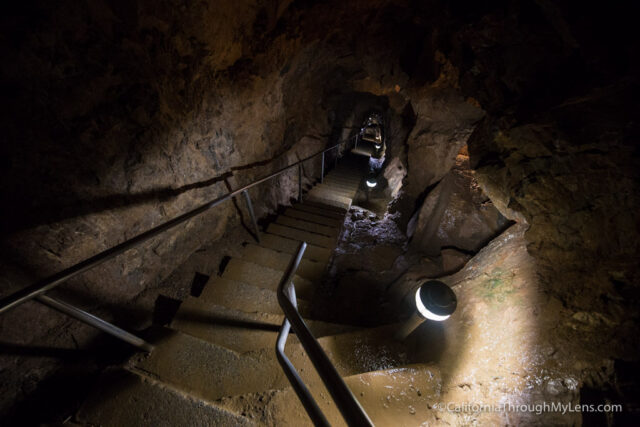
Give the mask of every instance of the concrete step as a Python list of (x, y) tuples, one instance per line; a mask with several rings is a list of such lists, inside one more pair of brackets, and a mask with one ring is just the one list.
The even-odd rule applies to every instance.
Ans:
[(330, 200), (334, 200), (344, 202), (350, 206), (352, 201), (352, 197), (346, 196), (340, 192), (324, 187), (317, 186), (310, 190), (306, 197), (317, 197)]
[(360, 182), (362, 181), (362, 177), (356, 178), (347, 178), (339, 176), (327, 176), (324, 178), (324, 182), (333, 183), (347, 187), (355, 187), (359, 186)]
[(358, 163), (347, 163), (339, 164), (338, 167), (330, 171), (331, 174), (359, 175), (362, 175), (362, 170), (368, 168), (368, 160), (359, 158), (360, 162)]
[(253, 421), (210, 403), (189, 396), (167, 385), (129, 371), (121, 369), (104, 373), (76, 415), (76, 421), (83, 425), (110, 427), (137, 426), (160, 426), (164, 427), (185, 425), (200, 426), (222, 425), (227, 426), (255, 426)]
[[(249, 313), (213, 304), (199, 298), (188, 297), (182, 304), (174, 320), (171, 324), (171, 328), (176, 330), (240, 353), (266, 348), (273, 349), (276, 341), (278, 332), (284, 320), (284, 315), (257, 312)], [(315, 337), (322, 337), (354, 330), (352, 326), (343, 325), (311, 320), (304, 320)], [(295, 338), (291, 341), (295, 343)]]
[(336, 174), (357, 175), (361, 175), (362, 170), (361, 166), (363, 165), (368, 166), (368, 161), (365, 159), (358, 159), (362, 162), (348, 163), (343, 163), (338, 165), (338, 167), (330, 171), (331, 173)]
[(290, 208), (323, 216), (341, 221), (341, 223), (344, 223), (345, 216), (345, 212), (342, 210), (337, 210), (334, 208), (328, 207), (324, 207), (296, 203)]
[(352, 199), (354, 198), (357, 193), (358, 189), (348, 189), (350, 190), (337, 188), (329, 184), (320, 184), (315, 186), (312, 190), (315, 189), (320, 189), (325, 191), (329, 191), (335, 194)]
[(269, 388), (281, 388), (286, 385), (284, 375), (276, 362), (273, 348), (268, 352), (259, 350), (256, 354), (248, 353), (241, 354), (220, 346), (180, 332), (165, 328), (158, 331), (151, 339), (155, 346), (154, 351), (147, 355), (138, 354), (130, 361), (128, 369), (166, 383), (197, 398), (214, 401), (223, 397), (259, 391)]
[(181, 305), (179, 310), (171, 324), (171, 328), (176, 330), (240, 353), (262, 348), (273, 347), (283, 317), (276, 314), (258, 313), (249, 313), (220, 306), (198, 298), (189, 297)]
[(352, 200), (338, 196), (322, 195), (324, 196), (312, 195), (307, 196), (304, 200), (304, 204), (305, 203), (324, 208), (325, 209), (333, 209), (344, 214), (350, 209), (351, 204)]
[(325, 186), (316, 186), (310, 190), (308, 194), (321, 193), (327, 194), (320, 196), (326, 198), (340, 200), (337, 198), (347, 199), (351, 200), (351, 197), (343, 195), (342, 191), (336, 190), (332, 188), (328, 188)]
[(321, 235), (274, 223), (268, 225), (266, 232), (297, 240), (301, 242), (303, 241), (311, 244), (332, 250), (335, 246), (337, 241), (337, 237), (330, 237)]
[(359, 170), (349, 170), (339, 169), (337, 170), (333, 170), (328, 173), (325, 177), (335, 177), (349, 179), (355, 179), (355, 180), (359, 179), (363, 176), (363, 172)]
[[(363, 174), (362, 170), (358, 167), (352, 167), (354, 166), (349, 167), (345, 166), (343, 167), (339, 166), (339, 167), (330, 171), (326, 176), (339, 176), (353, 178), (357, 178), (362, 176)], [(363, 159), (364, 161), (368, 165), (367, 160)]]
[[(292, 258), (291, 254), (281, 252), (268, 248), (249, 243), (243, 249), (241, 253), (241, 258), (254, 263), (278, 270), (284, 271), (288, 266)], [(320, 282), (323, 278), (327, 267), (326, 263), (322, 263), (309, 260), (303, 258), (300, 263), (297, 272), (298, 275), (311, 281)]]
[[(345, 382), (372, 421), (374, 425), (386, 427), (428, 425), (438, 425), (437, 412), (431, 408), (441, 395), (442, 379), (438, 368), (428, 364), (414, 364), (392, 369), (382, 370), (344, 377)], [(254, 393), (222, 399), (219, 404), (230, 411), (244, 414), (264, 425), (271, 425), (297, 427), (313, 426), (302, 405), (291, 387), (280, 390), (274, 390), (264, 393)], [(344, 421), (331, 397), (312, 388), (311, 392), (332, 426), (346, 426)], [(269, 399), (264, 399), (264, 394), (268, 394)]]
[[(261, 312), (281, 315), (282, 311), (277, 300), (275, 291), (220, 277), (216, 277), (215, 279), (208, 282), (198, 299), (209, 303), (247, 312)], [(300, 312), (304, 315), (309, 314), (309, 302), (299, 297), (297, 297)]]
[(349, 183), (334, 179), (326, 179), (321, 183), (316, 184), (318, 185), (329, 186), (340, 189), (344, 191), (356, 191), (360, 186), (359, 182), (357, 183)]
[(325, 179), (323, 183), (323, 184), (328, 185), (339, 187), (343, 189), (354, 191), (358, 189), (360, 187), (360, 183), (358, 182), (345, 182), (340, 180), (332, 179)]
[[(300, 242), (294, 239), (288, 238), (273, 234), (267, 233), (263, 233), (261, 236), (261, 246), (292, 255), (296, 253)], [(314, 245), (307, 245), (303, 258), (323, 263), (327, 263), (331, 256), (331, 250)]]
[[(202, 293), (197, 299), (205, 302), (251, 313), (254, 312), (261, 312), (273, 314), (281, 314), (282, 312), (276, 298), (276, 293), (272, 290), (254, 286), (249, 284), (220, 277), (216, 278), (208, 282)], [(307, 301), (299, 297), (298, 300), (300, 312), (305, 314), (309, 313), (309, 309)]]
[(348, 189), (336, 186), (329, 183), (321, 184), (316, 185), (313, 189), (320, 189), (325, 191), (329, 191), (336, 194), (340, 195), (344, 197), (353, 198), (357, 192), (357, 189)]
[(325, 183), (323, 184), (319, 184), (309, 191), (316, 189), (321, 189), (327, 191), (327, 190), (344, 197), (352, 198), (358, 193), (358, 188), (348, 188), (338, 187), (331, 183)]
[(281, 215), (276, 219), (275, 223), (278, 224), (318, 234), (330, 237), (337, 238), (340, 232), (340, 228), (333, 227), (321, 225), (316, 223)]
[(351, 152), (352, 153), (357, 155), (361, 155), (369, 157), (372, 156), (375, 151), (374, 147), (369, 145), (365, 146), (364, 145), (360, 145), (357, 147), (352, 149)]
[[(227, 265), (222, 275), (223, 278), (246, 283), (255, 286), (271, 290), (276, 291), (284, 272), (243, 260), (239, 258), (232, 258)], [(316, 286), (312, 282), (295, 274), (293, 281), (295, 285), (297, 295), (304, 299), (310, 299), (315, 291)]]
[[(220, 346), (168, 328), (161, 328), (148, 338), (156, 347), (149, 355), (137, 354), (129, 363), (130, 369), (171, 385), (194, 396), (214, 401), (223, 397), (283, 388), (289, 385), (277, 361), (273, 347), (240, 354)], [(393, 340), (392, 335), (396, 328), (392, 327), (367, 329), (319, 338), (318, 341), (334, 364), (340, 375), (347, 376), (372, 371), (397, 367), (408, 364), (409, 349)], [(285, 351), (309, 387), (327, 393), (304, 350), (299, 343), (289, 343)]]
[(338, 228), (342, 228), (343, 224), (343, 219), (336, 219), (320, 215), (305, 211), (298, 210), (293, 208), (288, 208), (284, 211), (284, 215), (290, 217), (299, 219), (324, 225)]
[(338, 167), (330, 171), (330, 174), (336, 174), (352, 176), (362, 176), (362, 171), (368, 167), (368, 161), (365, 159), (359, 159), (362, 161), (358, 163), (349, 163), (339, 164)]

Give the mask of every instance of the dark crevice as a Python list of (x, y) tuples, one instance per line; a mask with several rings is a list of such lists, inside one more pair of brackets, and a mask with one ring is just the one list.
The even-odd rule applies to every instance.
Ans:
[(158, 325), (165, 326), (170, 324), (178, 310), (182, 301), (175, 299), (163, 295), (159, 295), (156, 300), (153, 313), (152, 322), (153, 324)]
[(222, 259), (218, 268), (218, 274), (221, 276), (224, 271), (226, 267), (231, 260), (231, 257), (229, 256), (224, 256)]
[[(451, 245), (446, 245), (441, 247), (441, 250), (444, 250), (449, 249), (457, 251), (466, 255), (473, 256), (483, 247), (487, 244), (483, 244), (480, 249), (476, 250), (478, 251), (469, 250), (461, 248)], [(499, 232), (498, 231), (497, 235), (501, 234), (503, 230)], [(491, 240), (496, 236), (493, 236), (489, 239)], [(505, 227), (505, 231), (507, 227)]]
[(209, 279), (208, 275), (196, 272), (192, 280), (190, 292), (191, 296), (195, 297), (199, 297), (203, 291)]

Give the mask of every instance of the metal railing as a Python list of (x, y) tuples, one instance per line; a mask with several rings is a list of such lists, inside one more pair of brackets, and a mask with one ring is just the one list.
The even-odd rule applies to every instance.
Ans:
[[(302, 202), (302, 164), (322, 154), (321, 177), (324, 177), (325, 153), (338, 148), (352, 139), (350, 138), (296, 162), (240, 188), (232, 191), (134, 237), (65, 269), (55, 274), (18, 291), (0, 300), (0, 314), (25, 302), (34, 299), (44, 304), (126, 342), (144, 351), (150, 352), (154, 346), (140, 338), (125, 331), (106, 321), (88, 313), (68, 303), (44, 294), (65, 282), (114, 258), (135, 247), (197, 216), (242, 193), (244, 196), (256, 235), (256, 239), (260, 242), (260, 233), (248, 190), (258, 185), (278, 176), (292, 168), (298, 166), (298, 200)], [(336, 152), (336, 163), (340, 152)]]
[(290, 329), (292, 328), (345, 420), (349, 426), (373, 426), (373, 424), (360, 404), (348, 387), (318, 342), (309, 330), (297, 309), (297, 302), (293, 278), (302, 259), (307, 244), (303, 241), (299, 246), (295, 255), (289, 264), (278, 287), (277, 294), (278, 302), (284, 313), (285, 318), (276, 342), (276, 353), (278, 360), (295, 392), (315, 426), (330, 426), (325, 416), (284, 351), (286, 342)]

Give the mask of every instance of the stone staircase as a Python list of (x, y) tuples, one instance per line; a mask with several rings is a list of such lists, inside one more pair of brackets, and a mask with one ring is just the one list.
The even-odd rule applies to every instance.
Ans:
[[(437, 369), (411, 359), (411, 350), (392, 340), (394, 327), (363, 328), (309, 319), (315, 293), (320, 286), (340, 234), (344, 218), (358, 189), (364, 172), (347, 160), (326, 176), (323, 183), (315, 185), (305, 196), (304, 202), (289, 207), (267, 227), (260, 244), (249, 243), (244, 246), (241, 256), (230, 260), (221, 276), (210, 280), (199, 297), (189, 297), (183, 302), (169, 327), (153, 329), (146, 338), (156, 346), (151, 354), (137, 354), (124, 365), (105, 372), (74, 418), (76, 425), (107, 426), (210, 426), (279, 425), (302, 426), (312, 425), (277, 361), (274, 350), (277, 333), (283, 321), (275, 290), (300, 241), (306, 241), (308, 246), (295, 278), (299, 309), (311, 330), (376, 425), (418, 425), (435, 420), (428, 406), (440, 390)], [(297, 339), (291, 334), (287, 343), (286, 353), (310, 389), (332, 425), (345, 425), (339, 412)]]

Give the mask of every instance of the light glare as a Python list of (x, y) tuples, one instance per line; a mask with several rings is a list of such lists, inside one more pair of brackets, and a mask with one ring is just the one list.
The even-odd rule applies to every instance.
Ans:
[(450, 317), (450, 315), (438, 315), (432, 312), (425, 307), (420, 297), (420, 288), (417, 289), (415, 296), (416, 302), (416, 306), (420, 314), (427, 319), (437, 321), (443, 321)]

